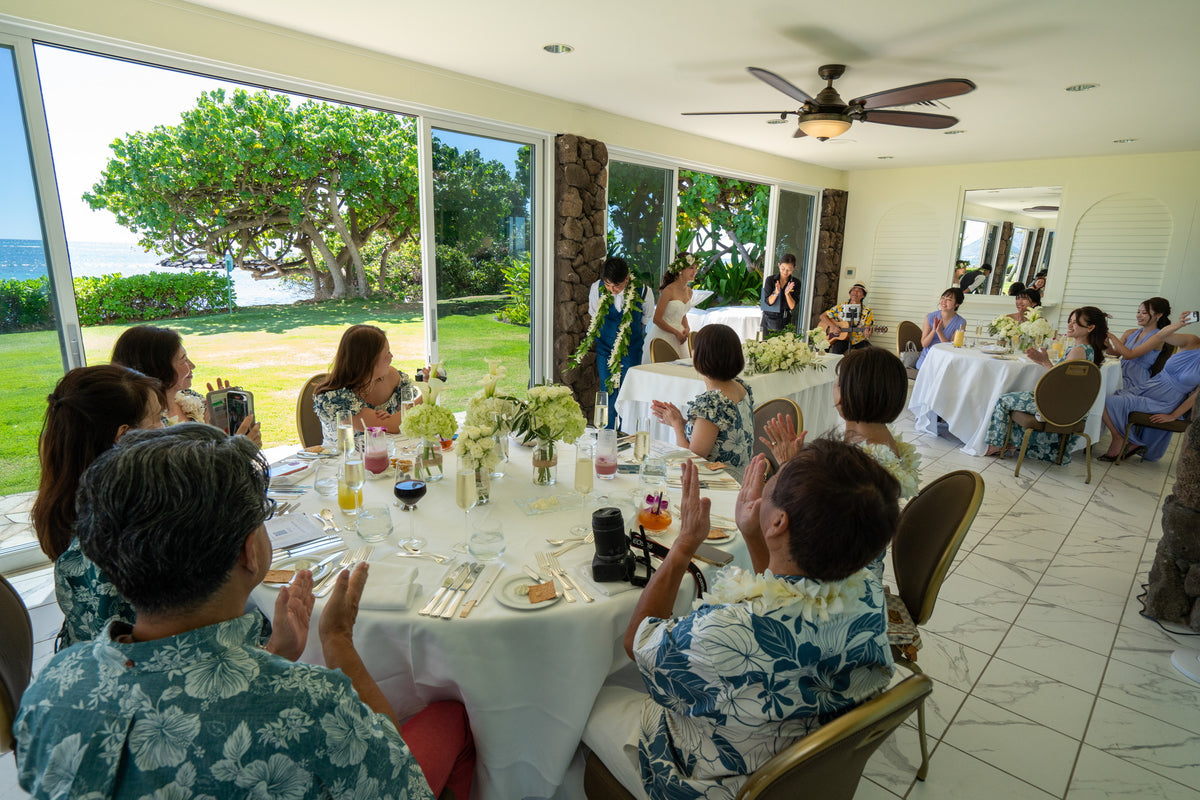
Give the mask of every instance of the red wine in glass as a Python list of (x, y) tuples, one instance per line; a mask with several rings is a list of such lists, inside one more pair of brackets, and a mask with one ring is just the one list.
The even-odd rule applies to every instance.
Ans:
[(427, 491), (426, 482), (419, 480), (406, 478), (394, 483), (394, 495), (403, 505), (403, 511), (412, 511), (420, 499), (424, 497)]

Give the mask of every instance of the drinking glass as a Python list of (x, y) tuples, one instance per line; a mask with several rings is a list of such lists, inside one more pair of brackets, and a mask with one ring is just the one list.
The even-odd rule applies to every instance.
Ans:
[(386, 506), (370, 506), (362, 509), (356, 521), (355, 527), (360, 538), (368, 542), (376, 542), (385, 540), (391, 535), (393, 528), (389, 510)]
[(331, 497), (338, 493), (338, 489), (340, 466), (332, 461), (324, 460), (317, 465), (315, 472), (314, 488), (320, 496)]
[(362, 505), (362, 488), (365, 482), (365, 470), (362, 455), (352, 449), (343, 464), (342, 477), (338, 487), (338, 498), (339, 506), (344, 513), (350, 516), (355, 516), (360, 512)]
[(465, 517), (465, 521), (469, 519), (468, 514), (478, 501), (478, 493), (475, 480), (475, 469), (461, 467), (456, 471), (455, 500), (459, 508), (463, 510)]
[(640, 463), (645, 458), (649, 455), (650, 432), (649, 427), (650, 423), (649, 418), (639, 418), (636, 422), (635, 433), (634, 456), (636, 461)]
[(601, 428), (598, 432), (595, 454), (595, 474), (605, 480), (613, 480), (618, 472), (616, 431), (608, 428)]
[(643, 494), (651, 492), (662, 491), (666, 485), (667, 466), (665, 458), (660, 456), (648, 456), (643, 461), (639, 470), (639, 481)]
[(595, 393), (594, 415), (593, 420), (595, 427), (599, 430), (606, 428), (608, 423), (609, 413), (609, 394), (605, 391), (599, 391)]
[(468, 552), (479, 561), (491, 561), (499, 558), (506, 550), (503, 525), (501, 520), (489, 514), (481, 516), (474, 521), (467, 545)]
[(343, 456), (355, 450), (355, 441), (353, 423), (353, 416), (351, 412), (343, 410), (336, 413), (337, 443), (338, 453)]
[[(424, 481), (406, 477), (397, 481), (394, 487), (394, 492), (399, 504), (403, 504), (403, 511), (408, 512), (414, 511), (417, 503), (427, 493), (427, 487)], [(415, 528), (415, 514), (408, 514), (404, 519), (405, 536), (398, 543), (402, 548), (406, 547), (419, 549), (425, 546), (426, 542), (424, 538), (416, 535)]]

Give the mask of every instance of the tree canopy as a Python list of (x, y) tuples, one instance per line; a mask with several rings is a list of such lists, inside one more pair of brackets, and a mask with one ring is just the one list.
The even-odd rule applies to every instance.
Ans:
[(231, 253), (235, 264), (272, 278), (294, 271), (309, 271), (318, 298), (366, 295), (371, 289), (363, 264), (362, 248), (374, 236), (382, 237), (384, 270), (388, 254), (419, 229), (416, 130), (413, 121), (395, 114), (315, 101), (292, 105), (288, 97), (267, 91), (249, 92), (238, 89), (228, 97), (222, 89), (201, 94), (195, 108), (183, 113), (179, 124), (128, 134), (112, 143), (113, 157), (85, 200), (95, 209), (109, 209), (121, 224), (140, 235), (142, 246), (175, 255), (204, 251), (215, 264)]
[(690, 250), (707, 256), (710, 264), (728, 257), (732, 265), (753, 269), (761, 266), (765, 248), (770, 191), (769, 186), (688, 170), (680, 170), (677, 228), (677, 248), (679, 252)]

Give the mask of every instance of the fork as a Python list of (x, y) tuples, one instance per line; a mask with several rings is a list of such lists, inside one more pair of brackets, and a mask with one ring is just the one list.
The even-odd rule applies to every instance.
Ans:
[(569, 543), (556, 552), (560, 555), (570, 551), (585, 544), (590, 544), (594, 542), (594, 533), (590, 532), (585, 536), (581, 540)]
[(344, 570), (351, 567), (360, 561), (369, 559), (373, 553), (374, 547), (367, 545), (346, 554), (337, 568), (330, 573), (313, 592), (314, 597), (323, 597), (330, 593), (338, 575)]
[(595, 600), (589, 594), (585, 592), (581, 585), (574, 577), (570, 576), (562, 566), (556, 553), (546, 553), (547, 561), (551, 569), (562, 581), (564, 585), (569, 584), (580, 596), (586, 603), (590, 603)]
[[(537, 552), (535, 555), (540, 568), (545, 573), (551, 575), (552, 581), (555, 573), (549, 562), (548, 554), (543, 552)], [(563, 586), (563, 595), (568, 603), (572, 603), (576, 602), (575, 597), (571, 594), (569, 585), (560, 576), (560, 580)]]

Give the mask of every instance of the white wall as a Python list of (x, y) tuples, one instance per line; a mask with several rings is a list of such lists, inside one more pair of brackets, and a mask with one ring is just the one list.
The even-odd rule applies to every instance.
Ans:
[[(1068, 281), (1073, 287), (1069, 300), (1078, 302), (1081, 275), (1071, 275), (1073, 242), (1077, 226), (1090, 209), (1120, 194), (1154, 199), (1168, 210), (1172, 232), (1161, 253), (1158, 286), (1131, 276), (1117, 297), (1111, 294), (1095, 301), (1124, 307), (1103, 307), (1113, 318), (1111, 326), (1120, 330), (1131, 326), (1137, 301), (1157, 294), (1167, 297), (1175, 309), (1200, 308), (1200, 152), (993, 163), (914, 169), (896, 169), (851, 173), (843, 262), (843, 286), (853, 269), (849, 282), (862, 281), (871, 288), (870, 300), (877, 323), (894, 326), (902, 319), (918, 320), (935, 308), (938, 296), (950, 283), (963, 189), (1052, 185), (1064, 186), (1046, 296), (1052, 323), (1057, 324)], [(1010, 298), (970, 296), (961, 311), (971, 325), (1014, 310)], [(913, 219), (913, 235), (907, 240), (898, 236), (896, 220)], [(879, 342), (894, 346), (894, 331)], [(1085, 262), (1076, 257), (1073, 268), (1081, 271)]]

